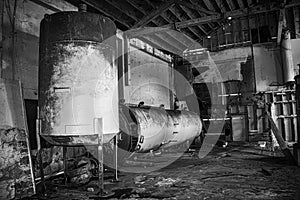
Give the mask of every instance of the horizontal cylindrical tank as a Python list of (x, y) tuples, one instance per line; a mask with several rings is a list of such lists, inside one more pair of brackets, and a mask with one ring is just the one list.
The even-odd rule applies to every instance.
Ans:
[[(116, 40), (115, 36), (116, 32), (116, 28), (114, 23), (110, 19), (97, 14), (82, 12), (60, 12), (50, 15), (46, 15), (41, 23), (40, 38), (39, 79), (39, 97), (40, 117), (42, 121), (42, 126), (41, 135), (51, 143), (57, 145), (69, 145), (94, 144), (98, 142), (96, 131), (99, 128), (103, 130), (104, 138), (104, 142), (109, 141), (113, 136), (119, 132), (117, 76), (117, 68), (114, 62), (115, 58)], [(103, 122), (103, 127), (95, 127), (94, 122), (96, 118), (102, 118)]]
[(191, 140), (200, 135), (202, 128), (201, 120), (199, 115), (193, 112), (182, 110), (168, 110), (152, 107), (130, 107), (122, 106), (120, 111), (120, 126), (121, 130), (119, 143), (119, 147), (125, 150), (139, 152), (146, 152), (150, 150), (154, 150), (160, 148), (165, 148), (182, 143), (186, 141)]

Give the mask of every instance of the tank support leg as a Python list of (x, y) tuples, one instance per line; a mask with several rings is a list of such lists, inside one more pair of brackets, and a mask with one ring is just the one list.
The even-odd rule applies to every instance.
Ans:
[(63, 149), (63, 158), (64, 172), (64, 184), (67, 185), (67, 169), (68, 171), (67, 162), (67, 147), (64, 146)]
[(118, 151), (117, 153), (118, 149), (118, 137), (120, 136), (116, 135), (114, 139), (115, 140), (114, 147), (114, 173), (115, 171), (114, 176), (114, 181), (117, 182), (118, 180)]
[(102, 118), (95, 118), (94, 121), (94, 130), (96, 135), (97, 133), (98, 137), (98, 165), (99, 183), (99, 197), (102, 197), (104, 194), (104, 173), (103, 156), (103, 122)]
[(38, 115), (36, 121), (36, 131), (37, 149), (37, 157), (39, 165), (40, 171), (41, 183), (41, 189), (42, 195), (45, 195), (46, 187), (45, 188), (44, 172), (43, 167), (42, 152), (40, 136), (41, 134), (41, 121), (39, 115), (39, 107), (37, 107), (37, 111)]

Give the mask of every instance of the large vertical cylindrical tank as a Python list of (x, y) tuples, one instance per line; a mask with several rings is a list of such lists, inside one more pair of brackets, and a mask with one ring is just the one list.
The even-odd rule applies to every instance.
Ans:
[(110, 19), (97, 14), (82, 12), (60, 12), (50, 15), (46, 15), (41, 23), (40, 38), (39, 77), (39, 105), (42, 128), (41, 135), (51, 143), (57, 145), (69, 145), (92, 144), (98, 142), (94, 122), (96, 118), (102, 118), (103, 126), (104, 142), (109, 141), (113, 136), (119, 132), (118, 103), (117, 76), (117, 70), (114, 60), (116, 45), (116, 28), (114, 23)]

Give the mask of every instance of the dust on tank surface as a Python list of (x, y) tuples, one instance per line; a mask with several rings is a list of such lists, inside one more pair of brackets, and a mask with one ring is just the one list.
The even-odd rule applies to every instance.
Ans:
[(180, 144), (181, 144), (187, 141), (192, 141), (196, 137), (200, 135), (202, 128), (202, 123), (199, 115), (193, 112), (184, 110), (169, 110), (148, 106), (142, 108), (133, 106), (122, 106), (120, 112), (120, 126), (121, 130), (118, 144), (121, 149), (131, 152), (145, 152), (161, 148), (166, 148)]
[(115, 58), (116, 40), (115, 36), (116, 32), (116, 26), (110, 19), (97, 14), (84, 12), (60, 12), (50, 15), (46, 15), (41, 23), (40, 36), (39, 77), (39, 102), (41, 125), (41, 135), (52, 144), (57, 145), (69, 145), (94, 144), (98, 142), (98, 136), (95, 132), (94, 124), (95, 119), (102, 118), (103, 126), (104, 142), (108, 142), (114, 136), (119, 132), (119, 126), (117, 78), (117, 68), (114, 62)]

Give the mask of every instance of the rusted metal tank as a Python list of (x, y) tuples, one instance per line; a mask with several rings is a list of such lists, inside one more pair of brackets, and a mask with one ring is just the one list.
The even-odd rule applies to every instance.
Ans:
[(119, 147), (125, 150), (139, 152), (146, 152), (150, 150), (154, 150), (160, 148), (165, 148), (182, 143), (189, 140), (193, 140), (195, 137), (200, 135), (202, 128), (202, 124), (199, 115), (193, 112), (182, 110), (166, 110), (154, 107), (129, 107), (123, 106), (121, 110), (120, 124), (121, 130), (119, 143)]
[(104, 142), (109, 141), (119, 130), (117, 76), (117, 70), (114, 60), (116, 44), (116, 28), (114, 23), (110, 19), (97, 14), (82, 12), (60, 12), (50, 15), (46, 15), (41, 23), (40, 38), (39, 77), (39, 103), (41, 123), (41, 135), (51, 143), (57, 145), (69, 145), (94, 144), (98, 142), (94, 126), (94, 119), (102, 117), (103, 123)]

